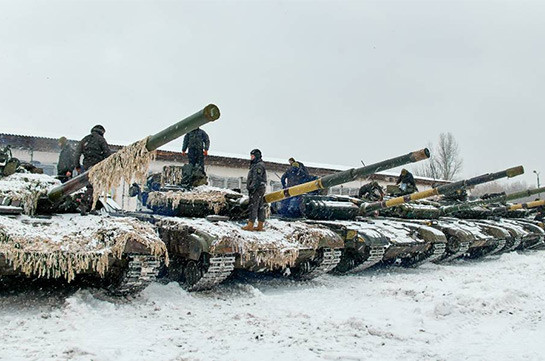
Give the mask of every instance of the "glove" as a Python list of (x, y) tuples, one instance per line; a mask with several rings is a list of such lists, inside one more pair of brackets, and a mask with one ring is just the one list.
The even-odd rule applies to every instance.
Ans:
[(208, 151), (206, 150), (203, 151), (204, 156), (208, 156)]
[(182, 153), (182, 156), (186, 156), (186, 152), (184, 150)]

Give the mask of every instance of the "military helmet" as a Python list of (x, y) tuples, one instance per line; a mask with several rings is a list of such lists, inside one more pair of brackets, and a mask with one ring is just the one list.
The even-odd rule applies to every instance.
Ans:
[(67, 138), (65, 136), (61, 136), (58, 140), (58, 144), (61, 146), (64, 146), (67, 142)]
[(100, 134), (100, 135), (104, 135), (105, 131), (105, 128), (101, 125), (95, 125), (91, 130), (91, 132), (96, 132)]

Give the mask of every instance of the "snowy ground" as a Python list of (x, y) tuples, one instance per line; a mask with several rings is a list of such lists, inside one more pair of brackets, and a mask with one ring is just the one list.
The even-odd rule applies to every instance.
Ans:
[(88, 289), (70, 294), (45, 295), (37, 293), (0, 296), (0, 360), (338, 360), (543, 360), (545, 356), (545, 324), (542, 319), (545, 308), (545, 251), (519, 254), (514, 253), (479, 261), (462, 261), (445, 266), (431, 264), (410, 270), (391, 269), (345, 277), (327, 276), (302, 284), (284, 280), (259, 280), (255, 278), (231, 281), (210, 293), (187, 293), (173, 283), (167, 285), (153, 284), (139, 297), (129, 302), (112, 303), (94, 298)]

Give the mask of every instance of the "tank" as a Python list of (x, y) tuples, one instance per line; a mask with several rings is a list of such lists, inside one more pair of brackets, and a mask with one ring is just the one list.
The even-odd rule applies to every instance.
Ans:
[[(301, 199), (299, 209), (301, 215), (308, 219), (335, 220), (334, 223), (348, 227), (357, 233), (359, 242), (345, 241), (345, 248), (338, 266), (335, 271), (342, 273), (359, 271), (372, 266), (382, 261), (381, 264), (396, 264), (406, 266), (416, 266), (426, 262), (437, 261), (445, 257), (448, 248), (455, 244), (450, 235), (427, 221), (415, 222), (410, 221), (418, 212), (418, 218), (438, 218), (441, 212), (437, 206), (412, 203), (406, 207), (398, 207), (411, 201), (441, 194), (448, 194), (465, 189), (466, 187), (505, 177), (512, 177), (524, 172), (521, 166), (499, 172), (487, 174), (420, 192), (379, 202), (366, 202), (360, 199), (340, 196), (305, 196)], [(465, 225), (452, 226), (452, 220), (448, 226), (466, 245), (473, 239), (475, 244), (493, 243), (493, 237), (481, 232), (477, 232), (478, 228)], [(376, 216), (377, 210), (382, 210), (381, 218)], [(477, 243), (476, 234), (480, 237)], [(408, 215), (407, 209), (412, 211)]]
[[(390, 200), (381, 204), (371, 204), (361, 208), (375, 210), (384, 207), (387, 202), (396, 206), (381, 213), (404, 218), (417, 219), (419, 223), (431, 225), (443, 231), (449, 240), (445, 255), (436, 261), (448, 261), (465, 255), (471, 257), (478, 257), (516, 249), (525, 236), (529, 236), (527, 232), (523, 232), (522, 228), (497, 218), (489, 221), (475, 220), (475, 214), (481, 212), (477, 206), (498, 201), (500, 198), (475, 202), (458, 202), (453, 205), (445, 205), (445, 203), (425, 201), (407, 204), (394, 200)], [(514, 199), (532, 195), (531, 190), (501, 197), (501, 199)], [(474, 215), (459, 219), (451, 216), (458, 215), (463, 211), (469, 211)], [(445, 188), (437, 187), (440, 189), (430, 190), (433, 194), (447, 194)], [(494, 173), (498, 176), (510, 174), (514, 176), (512, 171)], [(452, 191), (452, 185), (458, 184), (462, 185), (466, 180), (448, 185)], [(413, 194), (412, 199), (421, 199), (420, 194)], [(487, 180), (491, 177), (476, 177)], [(476, 184), (472, 181), (466, 183)]]
[[(241, 229), (241, 220), (247, 218), (248, 198), (237, 192), (206, 186), (197, 187), (188, 191), (168, 183), (168, 175), (180, 174), (164, 168), (161, 189), (153, 192), (152, 185), (148, 183), (148, 192), (141, 192), (141, 198), (152, 212), (140, 213), (141, 217), (151, 217), (173, 241), (166, 243), (180, 250), (176, 252), (169, 251), (170, 255), (181, 255), (178, 259), (172, 261), (168, 269), (168, 276), (172, 279), (179, 281), (191, 290), (210, 288), (227, 278), (232, 271), (271, 272), (308, 280), (330, 271), (338, 264), (345, 241), (356, 234), (348, 227), (306, 222), (302, 220), (269, 219), (266, 232), (250, 232)], [(267, 203), (272, 203), (308, 192), (317, 191), (355, 179), (360, 176), (372, 174), (378, 171), (429, 158), (428, 149), (418, 151), (360, 168), (355, 168), (321, 178), (278, 192), (267, 193), (264, 198)], [(171, 182), (176, 183), (180, 177), (176, 177)]]
[[(105, 165), (109, 167), (114, 163), (122, 169), (127, 165), (120, 163), (134, 144), (112, 155), (86, 172), (63, 184), (51, 177), (41, 174), (33, 174), (19, 168), (16, 173), (0, 178), (0, 277), (4, 280), (20, 279), (27, 280), (62, 280), (68, 282), (79, 280), (90, 280), (114, 295), (125, 295), (137, 293), (157, 277), (161, 262), (168, 264), (167, 245), (159, 238), (156, 228), (150, 223), (130, 217), (112, 217), (106, 214), (82, 216), (74, 212), (74, 197), (69, 196), (89, 184), (94, 169)], [(150, 156), (149, 152), (190, 131), (219, 117), (219, 109), (213, 105), (209, 105), (201, 111), (138, 143), (146, 148), (137, 154), (128, 154), (133, 161)], [(105, 207), (110, 203), (104, 199), (100, 204)]]
[(478, 219), (479, 223), (494, 224), (510, 231), (510, 239), (506, 247), (506, 251), (526, 249), (535, 249), (543, 247), (544, 232), (542, 223), (528, 218), (528, 210), (542, 206), (545, 202), (541, 200), (526, 203), (512, 204), (508, 204), (509, 201), (527, 197), (544, 192), (545, 187), (513, 193), (508, 195), (502, 194), (486, 197), (485, 199), (471, 202), (458, 206), (451, 206), (444, 209), (444, 213), (450, 213), (461, 218), (467, 218)]

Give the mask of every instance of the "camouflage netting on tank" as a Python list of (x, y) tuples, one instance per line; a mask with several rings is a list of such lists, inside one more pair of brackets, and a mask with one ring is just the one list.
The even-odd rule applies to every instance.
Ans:
[(241, 194), (227, 189), (220, 188), (203, 185), (193, 189), (189, 192), (176, 191), (160, 192), (151, 192), (148, 197), (148, 204), (152, 206), (167, 206), (176, 209), (182, 201), (191, 203), (198, 202), (207, 203), (208, 207), (213, 210), (216, 215), (225, 207), (228, 198), (234, 199), (243, 197)]
[(210, 254), (216, 250), (228, 246), (241, 256), (241, 261), (243, 266), (247, 263), (254, 263), (269, 270), (282, 269), (293, 266), (299, 255), (300, 250), (315, 250), (324, 244), (328, 247), (342, 247), (343, 243), (340, 237), (331, 230), (317, 226), (309, 225), (302, 222), (284, 222), (276, 220), (271, 220), (267, 223), (265, 232), (253, 232), (241, 230), (239, 224), (235, 222), (210, 222), (204, 219), (167, 219), (163, 220), (159, 226), (178, 227), (182, 229), (189, 227), (210, 235), (213, 239), (210, 248)]
[(89, 172), (89, 182), (94, 186), (93, 201), (93, 209), (101, 195), (106, 193), (111, 189), (119, 186), (122, 180), (129, 184), (134, 181), (142, 185), (145, 183), (150, 162), (155, 159), (156, 151), (149, 152), (146, 147), (148, 137), (128, 146), (123, 148), (106, 159), (92, 167)]
[(84, 217), (69, 215), (62, 215), (49, 220), (38, 220), (27, 217), (19, 217), (15, 219), (0, 216), (0, 253), (14, 270), (28, 276), (34, 276), (44, 278), (57, 278), (64, 277), (70, 282), (80, 272), (94, 272), (103, 277), (108, 270), (110, 258), (121, 259), (124, 250), (128, 242), (135, 242), (143, 246), (151, 255), (168, 258), (165, 245), (160, 239), (151, 225), (133, 218), (116, 218), (92, 216)]
[(183, 166), (164, 166), (161, 175), (161, 186), (164, 186), (165, 184), (176, 185), (181, 184), (183, 178), (182, 167)]
[(29, 215), (33, 215), (36, 210), (38, 199), (42, 196), (46, 194), (49, 189), (60, 184), (60, 181), (47, 175), (42, 174), (16, 173), (0, 179), (0, 197), (4, 205), (15, 205), (20, 204), (25, 214)]

